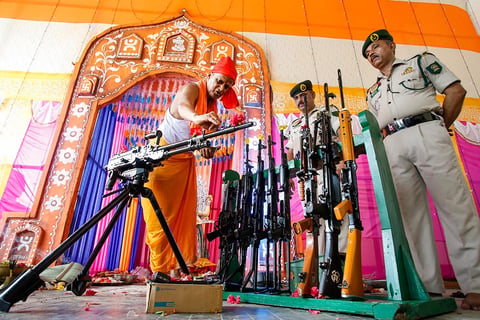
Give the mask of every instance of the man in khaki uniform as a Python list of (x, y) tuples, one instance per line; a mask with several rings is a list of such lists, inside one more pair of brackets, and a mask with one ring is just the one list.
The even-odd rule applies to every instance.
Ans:
[[(433, 234), (433, 229), (429, 206), (427, 188), (435, 204), (444, 231), (450, 259), (458, 282), (466, 297), (462, 304), (462, 308), (479, 310), (480, 304), (480, 220), (464, 177), (459, 165), (451, 139), (447, 130), (460, 113), (466, 92), (455, 75), (433, 54), (426, 52), (407, 60), (402, 60), (395, 57), (396, 44), (388, 31), (381, 29), (370, 34), (364, 43), (362, 53), (372, 66), (380, 71), (375, 83), (367, 92), (368, 109), (375, 115), (384, 137), (384, 143), (395, 185), (406, 233), (416, 268), (428, 292), (435, 294), (443, 294), (444, 286)], [(442, 105), (436, 100), (437, 91), (446, 96)]]
[[(314, 131), (314, 123), (317, 118), (318, 114), (322, 111), (322, 107), (315, 107), (315, 93), (312, 84), (310, 80), (306, 80), (297, 84), (291, 89), (290, 94), (301, 114), (299, 118), (293, 121), (290, 126), (287, 136), (288, 141), (285, 147), (287, 148), (287, 160), (299, 159), (302, 146), (301, 143), (302, 128), (305, 122), (305, 110), (304, 97), (307, 96), (307, 106), (310, 132), (313, 137)], [(348, 216), (346, 215), (342, 222), (339, 237), (338, 249), (340, 253), (345, 253), (348, 241)], [(325, 224), (322, 218), (320, 222), (322, 225), (319, 231), (319, 254), (323, 254), (325, 247)], [(332, 139), (337, 140), (338, 132), (340, 125), (338, 114), (331, 117)], [(317, 191), (320, 192), (323, 186), (323, 172), (321, 167), (316, 171), (318, 172), (317, 187)], [(291, 189), (295, 189), (295, 184), (290, 180)], [(319, 134), (320, 134), (321, 128), (319, 128)]]

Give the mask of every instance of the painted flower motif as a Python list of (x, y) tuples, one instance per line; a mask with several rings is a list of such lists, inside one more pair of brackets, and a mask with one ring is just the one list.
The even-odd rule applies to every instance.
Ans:
[(67, 128), (64, 134), (65, 140), (71, 142), (78, 141), (82, 135), (82, 129), (77, 127), (73, 127), (71, 128)]
[(56, 171), (55, 171), (53, 176), (52, 178), (53, 182), (51, 182), (55, 185), (59, 186), (66, 185), (67, 181), (69, 181), (71, 177), (70, 176), (68, 171), (63, 169), (64, 170)]
[(89, 110), (91, 106), (83, 102), (81, 102), (79, 103), (74, 105), (72, 109), (72, 114), (77, 117), (81, 117), (85, 115)]
[(257, 149), (258, 148), (259, 138), (255, 136), (256, 137), (249, 137), (249, 142), (250, 150), (255, 149)]
[(74, 162), (76, 158), (76, 154), (74, 149), (70, 148), (68, 148), (60, 150), (59, 155), (59, 161), (63, 163), (64, 164), (72, 163)]
[(50, 212), (57, 211), (61, 208), (62, 203), (61, 201), (61, 197), (57, 196), (51, 196), (47, 201), (45, 205), (47, 210), (52, 211)]

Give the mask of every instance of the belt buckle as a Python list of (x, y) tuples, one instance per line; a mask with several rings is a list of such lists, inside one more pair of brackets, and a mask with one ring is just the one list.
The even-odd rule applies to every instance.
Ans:
[(402, 130), (402, 129), (406, 128), (406, 126), (403, 120), (404, 119), (397, 119), (399, 120), (394, 120), (393, 123), (394, 126), (396, 131)]

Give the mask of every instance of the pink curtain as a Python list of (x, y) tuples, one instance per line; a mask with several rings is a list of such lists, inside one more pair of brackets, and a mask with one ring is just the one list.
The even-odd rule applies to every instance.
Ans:
[(29, 212), (32, 206), (45, 163), (48, 152), (56, 128), (58, 115), (61, 109), (61, 103), (56, 101), (34, 101), (32, 104), (32, 119), (29, 124), (20, 148), (12, 167), (4, 192), (0, 201), (0, 219), (4, 212)]
[(477, 143), (471, 142), (466, 139), (462, 136), (457, 134), (456, 136), (458, 148), (464, 168), (472, 190), (472, 194), (474, 198), (477, 209), (477, 211), (480, 207), (480, 145)]

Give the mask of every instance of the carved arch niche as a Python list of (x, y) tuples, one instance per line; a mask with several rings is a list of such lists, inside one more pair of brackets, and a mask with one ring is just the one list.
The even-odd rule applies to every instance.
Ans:
[[(177, 18), (156, 24), (112, 28), (92, 40), (77, 65), (61, 115), (60, 125), (49, 159), (32, 211), (27, 217), (7, 216), (0, 227), (5, 236), (3, 243), (13, 244), (17, 232), (10, 232), (12, 227), (26, 224), (39, 226), (38, 232), (29, 234), (31, 244), (37, 247), (28, 252), (36, 252), (35, 257), (29, 257), (28, 263), (35, 263), (58, 246), (68, 235), (72, 215), (98, 112), (105, 105), (125, 92), (137, 83), (153, 75), (179, 73), (186, 77), (200, 79), (210, 72), (212, 66), (223, 56), (228, 55), (235, 61), (238, 73), (236, 88), (247, 119), (257, 122), (256, 126), (249, 128), (247, 134), (252, 142), (260, 133), (266, 136), (270, 131), (270, 122), (264, 120), (271, 118), (270, 110), (264, 106), (270, 105), (269, 81), (264, 55), (257, 45), (234, 33), (227, 33), (197, 24), (184, 15)], [(1, 245), (0, 256), (7, 256), (12, 246)]]

